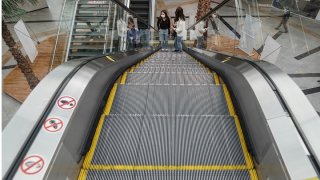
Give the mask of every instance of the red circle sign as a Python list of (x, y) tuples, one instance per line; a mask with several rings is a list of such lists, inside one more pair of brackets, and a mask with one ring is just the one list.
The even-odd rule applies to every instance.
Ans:
[(64, 97), (60, 97), (57, 102), (58, 107), (62, 109), (73, 109), (76, 105), (77, 104), (75, 99), (73, 97), (67, 96), (62, 96)]
[(45, 130), (49, 132), (57, 132), (61, 130), (63, 126), (63, 121), (61, 119), (55, 118), (50, 118), (46, 120), (43, 125)]
[(37, 155), (33, 155), (24, 159), (20, 165), (20, 168), (22, 172), (29, 175), (36, 174), (42, 170), (44, 166), (44, 161), (42, 157)]

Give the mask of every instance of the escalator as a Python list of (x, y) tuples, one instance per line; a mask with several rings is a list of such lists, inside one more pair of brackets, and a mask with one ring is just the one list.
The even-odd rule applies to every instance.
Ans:
[(143, 62), (125, 72), (119, 82), (114, 85), (96, 130), (91, 147), (84, 160), (79, 179), (207, 179), (258, 179), (250, 156), (247, 149), (238, 119), (234, 112), (233, 106), (226, 86), (221, 84), (217, 74), (210, 71), (186, 53), (157, 52)]
[[(320, 151), (318, 138), (320, 134), (320, 119), (306, 97), (288, 75), (272, 64), (262, 61), (251, 61), (219, 52), (202, 50), (186, 45), (183, 53), (159, 52), (154, 34), (158, 32), (150, 25), (145, 24), (149, 29), (144, 31), (145, 39), (140, 35), (140, 43), (144, 46), (132, 48), (127, 36), (119, 36), (118, 31), (127, 26), (127, 18), (132, 15), (139, 21), (145, 21), (117, 0), (107, 1), (81, 1), (74, 2), (73, 26), (66, 52), (64, 63), (48, 74), (31, 93), (3, 131), (3, 142), (2, 179), (44, 179), (48, 180), (65, 179), (111, 179), (170, 179), (244, 179), (319, 179)], [(205, 16), (208, 16), (230, 0), (225, 0)], [(107, 46), (120, 52), (108, 51)], [(104, 33), (97, 29), (106, 29)], [(95, 33), (99, 40), (95, 41)], [(57, 39), (56, 45), (61, 45)]]

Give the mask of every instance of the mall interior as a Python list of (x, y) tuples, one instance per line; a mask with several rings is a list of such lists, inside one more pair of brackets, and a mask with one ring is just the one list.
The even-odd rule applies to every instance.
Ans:
[(149, 179), (182, 180), (208, 179), (221, 180), (254, 180), (258, 179), (273, 180), (320, 180), (320, 0), (22, 0), (2, 0), (2, 179), (103, 180), (145, 180)]

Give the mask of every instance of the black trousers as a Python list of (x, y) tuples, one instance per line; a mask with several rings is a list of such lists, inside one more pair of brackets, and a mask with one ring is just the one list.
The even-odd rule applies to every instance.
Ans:
[(282, 18), (282, 20), (278, 26), (276, 27), (279, 28), (282, 24), (284, 27), (285, 31), (288, 31), (287, 24), (287, 23), (289, 19), (290, 18)]

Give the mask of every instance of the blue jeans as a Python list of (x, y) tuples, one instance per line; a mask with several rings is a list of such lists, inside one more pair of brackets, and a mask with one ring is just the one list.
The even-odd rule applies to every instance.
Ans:
[(160, 29), (159, 34), (161, 43), (161, 47), (164, 49), (167, 49), (168, 47), (168, 29)]
[(177, 36), (176, 35), (174, 44), (175, 46), (175, 50), (182, 51), (182, 36)]

